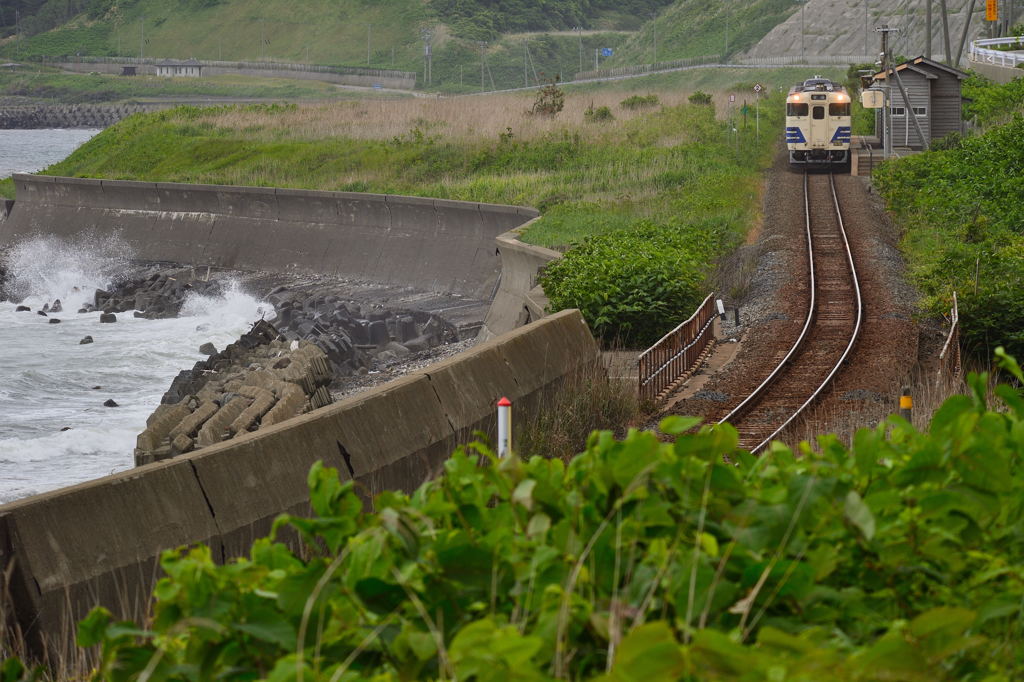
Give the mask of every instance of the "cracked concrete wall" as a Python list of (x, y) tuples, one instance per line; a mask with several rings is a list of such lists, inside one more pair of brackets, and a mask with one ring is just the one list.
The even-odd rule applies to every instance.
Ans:
[(598, 348), (578, 310), (564, 311), (481, 344), (456, 357), (294, 419), (170, 460), (148, 465), (79, 485), (0, 506), (0, 575), (10, 573), (9, 602), (0, 608), (15, 619), (39, 653), (45, 643), (52, 655), (61, 655), (72, 646), (74, 625), (94, 605), (102, 604), (119, 616), (138, 619), (145, 611), (163, 549), (207, 542), (218, 561), (246, 554), (253, 540), (267, 534), (275, 517), (282, 513), (309, 515), (307, 473), (318, 459), (337, 469), (343, 480), (354, 480), (365, 501), (387, 488), (410, 491), (441, 472), (445, 460), (456, 446), (471, 441), (476, 430), (495, 436), (495, 404), (502, 395), (513, 400), (516, 424), (528, 423), (566, 378), (598, 366)]

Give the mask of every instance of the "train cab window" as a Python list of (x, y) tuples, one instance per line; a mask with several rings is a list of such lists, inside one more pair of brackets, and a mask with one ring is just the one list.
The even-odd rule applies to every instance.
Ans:
[(808, 104), (804, 103), (787, 103), (787, 116), (804, 117), (808, 115)]
[(834, 102), (829, 104), (829, 116), (850, 116), (850, 103), (845, 103)]
[(813, 119), (818, 119), (816, 120), (824, 119), (825, 115), (825, 106), (814, 106), (812, 114)]

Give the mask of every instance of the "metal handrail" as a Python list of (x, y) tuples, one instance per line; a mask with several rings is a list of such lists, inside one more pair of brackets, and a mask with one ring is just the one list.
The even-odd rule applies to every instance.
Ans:
[(694, 367), (708, 344), (715, 316), (713, 297), (713, 293), (708, 295), (692, 315), (688, 319), (666, 334), (657, 342), (638, 356), (638, 392), (641, 399), (656, 399), (661, 393)]
[(1007, 37), (977, 40), (971, 42), (968, 54), (968, 59), (974, 62), (1013, 67), (1024, 63), (1024, 54), (990, 49), (985, 48), (998, 45), (1024, 44), (1024, 36)]

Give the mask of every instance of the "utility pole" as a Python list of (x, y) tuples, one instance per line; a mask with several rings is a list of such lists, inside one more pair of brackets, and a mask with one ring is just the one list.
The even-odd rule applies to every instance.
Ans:
[(485, 58), (484, 60), (486, 41), (479, 41), (479, 45), (481, 50), (481, 92), (485, 92)]
[(529, 87), (528, 76), (528, 52), (527, 41), (524, 37), (524, 43), (523, 41), (524, 49), (523, 57), (524, 75), (524, 87)]
[(582, 34), (583, 26), (577, 26), (572, 30), (578, 32), (579, 42), (579, 71), (582, 72), (583, 70), (583, 51)]
[(144, 59), (144, 22), (145, 18), (143, 14), (140, 20), (140, 59)]
[(424, 42), (424, 82), (429, 85), (432, 81), (432, 48), (431, 44), (432, 36), (432, 31), (428, 28), (421, 29), (421, 36)]
[(947, 4), (946, 0), (940, 0), (940, 7), (943, 33), (945, 57), (945, 62), (952, 67), (952, 60), (950, 36), (948, 21), (948, 17)]
[(367, 23), (367, 66), (369, 67), (371, 63), (371, 41), (372, 23)]
[(728, 13), (726, 9), (726, 5), (723, 1), (723, 10), (726, 11), (725, 22), (725, 36), (723, 58), (723, 62), (728, 54), (728, 47), (729, 25), (729, 18)]
[(932, 11), (932, 0), (925, 0), (926, 10), (926, 31), (925, 54), (927, 58), (931, 59), (933, 55), (932, 50), (932, 28), (933, 24)]
[(868, 28), (869, 24), (868, 1), (864, 0), (864, 54), (865, 56), (869, 54), (869, 33)]
[[(886, 76), (886, 84), (884, 92), (883, 123), (883, 159), (889, 159), (892, 155), (891, 115), (892, 105), (892, 86), (893, 74), (889, 73), (892, 67), (889, 49), (888, 34), (899, 29), (889, 28), (888, 24), (875, 29), (881, 34), (881, 49), (882, 71)], [(909, 102), (904, 101), (905, 115), (913, 115)]]
[(653, 40), (653, 61), (652, 63), (656, 64), (658, 60), (657, 59), (657, 29), (656, 20), (658, 15), (655, 11), (650, 15), (652, 20)]
[(800, 17), (801, 15), (801, 62), (806, 61), (805, 54), (805, 14), (804, 9), (808, 0), (800, 0), (801, 4)]

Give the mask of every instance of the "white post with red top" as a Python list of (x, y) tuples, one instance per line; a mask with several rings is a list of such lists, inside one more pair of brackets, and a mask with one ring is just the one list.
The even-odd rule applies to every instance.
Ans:
[(511, 413), (512, 402), (506, 397), (502, 397), (497, 403), (498, 411), (498, 437), (497, 450), (499, 458), (503, 458), (508, 455), (512, 448)]

